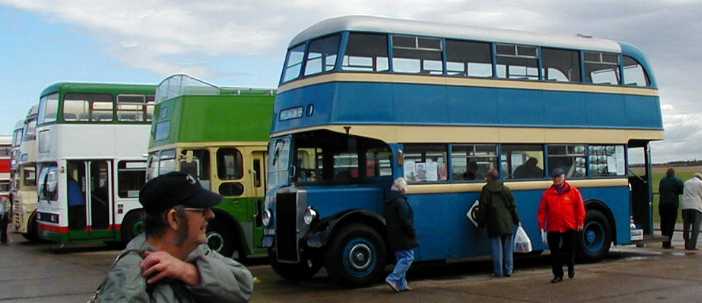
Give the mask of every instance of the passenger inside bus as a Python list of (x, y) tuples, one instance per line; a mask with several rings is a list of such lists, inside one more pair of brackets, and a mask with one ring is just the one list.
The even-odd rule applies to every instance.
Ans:
[(86, 206), (85, 198), (81, 190), (81, 186), (75, 179), (74, 175), (77, 175), (77, 171), (74, 170), (71, 174), (68, 175), (67, 187), (69, 214), (69, 224), (72, 229), (82, 229), (85, 225), (85, 204)]
[(514, 178), (520, 179), (537, 178), (543, 178), (543, 170), (538, 167), (538, 161), (535, 157), (530, 157), (527, 162), (517, 167), (514, 172)]

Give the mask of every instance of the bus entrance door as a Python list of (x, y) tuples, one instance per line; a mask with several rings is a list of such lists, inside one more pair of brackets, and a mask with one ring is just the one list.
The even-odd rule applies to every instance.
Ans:
[(69, 226), (70, 230), (97, 229), (107, 229), (109, 226), (109, 205), (111, 205), (111, 197), (110, 193), (111, 185), (111, 163), (106, 160), (94, 160), (90, 161), (68, 161), (67, 188), (67, 194)]
[(631, 213), (634, 223), (638, 228), (643, 229), (644, 234), (649, 235), (653, 234), (652, 209), (652, 167), (650, 155), (650, 147), (648, 142), (635, 142), (633, 141), (629, 143), (629, 150), (628, 157), (629, 167), (628, 178), (631, 191), (630, 197), (631, 209)]
[(262, 242), (257, 240), (263, 236), (262, 212), (264, 207), (264, 199), (266, 187), (266, 170), (265, 166), (267, 162), (265, 151), (253, 151), (251, 176), (254, 193), (253, 197), (255, 201), (252, 206), (256, 208), (253, 211), (255, 223), (254, 238), (254, 243), (255, 247), (262, 248)]

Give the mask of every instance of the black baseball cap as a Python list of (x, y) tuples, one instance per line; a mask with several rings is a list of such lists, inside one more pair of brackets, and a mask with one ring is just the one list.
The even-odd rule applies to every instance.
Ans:
[(179, 172), (171, 172), (152, 179), (145, 184), (140, 191), (139, 200), (147, 214), (159, 214), (175, 206), (180, 205), (191, 208), (210, 208), (222, 201), (223, 197), (218, 194), (205, 189), (200, 184), (195, 177), (185, 173)]

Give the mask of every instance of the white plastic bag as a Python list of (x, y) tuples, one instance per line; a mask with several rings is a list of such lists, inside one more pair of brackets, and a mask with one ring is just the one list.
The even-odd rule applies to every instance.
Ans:
[(532, 252), (532, 244), (527, 234), (524, 230), (521, 225), (520, 226), (519, 225), (515, 234), (514, 245), (514, 252), (517, 253), (528, 253)]

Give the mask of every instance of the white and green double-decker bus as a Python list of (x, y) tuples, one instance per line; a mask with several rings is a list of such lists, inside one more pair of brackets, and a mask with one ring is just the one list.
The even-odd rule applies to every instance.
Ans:
[(129, 234), (123, 232), (122, 225), (128, 221), (131, 210), (141, 207), (138, 201), (139, 192), (145, 181), (147, 143), (153, 110), (155, 86), (146, 85), (88, 83), (58, 83), (48, 87), (41, 93), (37, 121), (37, 193), (38, 197), (37, 216), (40, 237), (60, 244), (88, 241), (127, 241)]
[[(149, 178), (177, 170), (185, 172), (197, 177), (205, 188), (221, 194), (226, 199), (214, 209), (216, 217), (208, 224), (208, 246), (224, 255), (239, 259), (256, 256), (265, 256), (266, 250), (261, 248), (262, 227), (260, 210), (264, 201), (266, 182), (266, 151), (273, 110), (275, 91), (270, 89), (230, 88), (221, 88), (184, 75), (174, 75), (162, 81), (157, 90), (155, 117), (152, 125), (149, 149), (147, 174)], [(132, 233), (140, 232), (140, 226), (134, 223)]]

